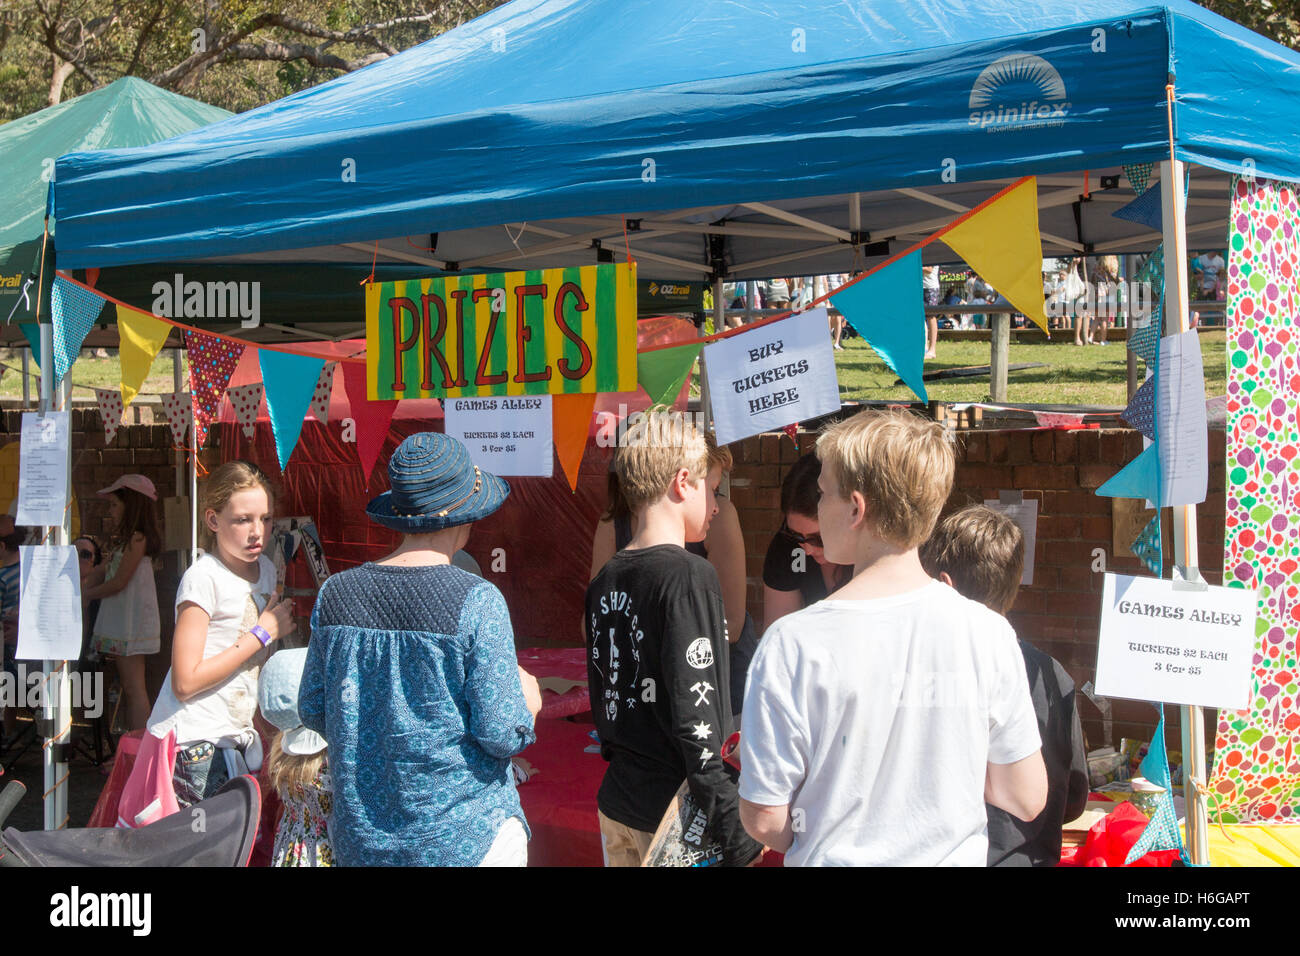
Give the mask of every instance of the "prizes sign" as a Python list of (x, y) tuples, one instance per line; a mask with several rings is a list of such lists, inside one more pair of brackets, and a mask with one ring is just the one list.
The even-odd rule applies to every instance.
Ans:
[(704, 354), (718, 442), (720, 446), (764, 431), (777, 430), (788, 424), (839, 411), (840, 399), (826, 310), (819, 308), (706, 345)]
[(371, 400), (635, 391), (637, 387), (636, 338), (636, 283), (634, 266), (601, 265), (573, 268), (372, 283), (366, 287), (367, 397)]

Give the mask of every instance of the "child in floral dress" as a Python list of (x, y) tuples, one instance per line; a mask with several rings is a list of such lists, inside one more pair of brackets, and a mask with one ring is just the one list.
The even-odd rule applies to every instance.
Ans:
[(272, 743), (266, 769), (266, 782), (278, 795), (282, 805), (281, 814), (276, 826), (271, 865), (277, 867), (335, 866), (328, 829), (331, 816), (332, 794), (325, 740), (320, 734), (303, 726), (298, 713), (298, 694), (307, 651), (302, 648), (279, 650), (263, 668), (259, 681), (259, 705), (264, 718), (279, 729)]

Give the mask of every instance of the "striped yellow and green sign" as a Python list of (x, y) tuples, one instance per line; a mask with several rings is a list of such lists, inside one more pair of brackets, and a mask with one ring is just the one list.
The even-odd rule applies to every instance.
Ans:
[(633, 265), (609, 265), (372, 283), (366, 289), (368, 398), (385, 399), (635, 391), (637, 387), (636, 275)]

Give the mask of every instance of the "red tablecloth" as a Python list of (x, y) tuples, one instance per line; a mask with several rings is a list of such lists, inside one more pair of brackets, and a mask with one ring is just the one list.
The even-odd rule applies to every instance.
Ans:
[(586, 753), (585, 748), (596, 743), (588, 734), (595, 729), (593, 724), (541, 718), (536, 721), (537, 741), (519, 756), (537, 771), (518, 790), (520, 802), (532, 833), (529, 851), (529, 866), (603, 866), (603, 861), (595, 796), (607, 765), (598, 753)]
[(549, 677), (571, 680), (582, 681), (582, 685), (559, 693), (546, 689), (542, 691), (543, 707), (538, 719), (551, 719), (579, 715), (590, 711), (585, 653), (584, 648), (526, 648), (518, 651), (517, 657), (520, 666), (540, 680)]

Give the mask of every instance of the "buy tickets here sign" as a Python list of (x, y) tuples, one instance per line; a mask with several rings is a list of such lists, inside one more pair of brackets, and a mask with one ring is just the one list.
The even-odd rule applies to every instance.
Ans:
[(621, 264), (375, 283), (366, 286), (367, 394), (370, 400), (636, 391), (636, 267)]

